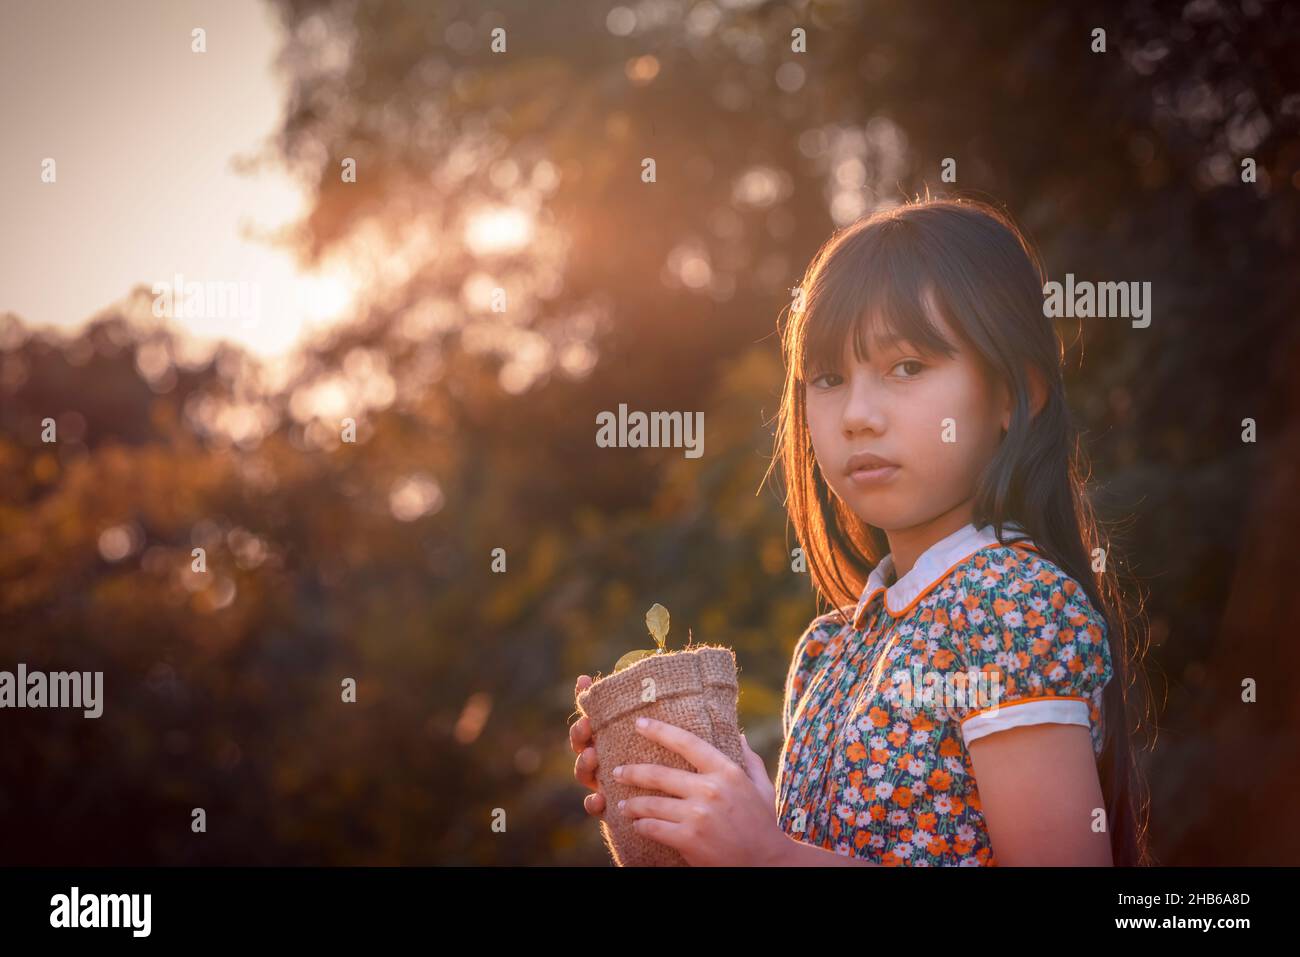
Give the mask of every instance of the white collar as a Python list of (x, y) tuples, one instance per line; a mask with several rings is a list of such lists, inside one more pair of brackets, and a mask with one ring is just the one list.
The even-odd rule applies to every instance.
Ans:
[[(911, 569), (892, 585), (885, 585), (894, 568), (892, 553), (886, 555), (871, 572), (855, 611), (853, 623), (855, 629), (861, 629), (863, 615), (875, 595), (883, 591), (885, 609), (896, 618), (903, 613), (915, 599), (928, 591), (941, 580), (956, 566), (984, 547), (1000, 543), (991, 525), (978, 529), (969, 523), (962, 528), (930, 546), (919, 556)], [(1004, 527), (1007, 539), (1022, 538), (1029, 547), (1033, 547), (1019, 526), (1009, 524)]]

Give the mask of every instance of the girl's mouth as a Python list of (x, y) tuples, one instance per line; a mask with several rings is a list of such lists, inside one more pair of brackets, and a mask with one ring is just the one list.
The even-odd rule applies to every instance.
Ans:
[(850, 480), (859, 486), (868, 486), (880, 484), (889, 481), (900, 468), (896, 465), (888, 465), (878, 467), (857, 469), (849, 474)]

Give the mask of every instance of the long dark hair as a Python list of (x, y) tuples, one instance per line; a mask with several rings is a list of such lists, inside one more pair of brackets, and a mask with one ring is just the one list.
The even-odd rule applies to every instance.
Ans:
[[(992, 526), (1003, 542), (1009, 525), (1019, 525), (1044, 555), (1077, 581), (1106, 620), (1114, 674), (1103, 695), (1104, 743), (1098, 765), (1115, 865), (1152, 864), (1147, 841), (1147, 798), (1132, 739), (1149, 728), (1141, 636), (1148, 634), (1140, 613), (1126, 604), (1115, 570), (1118, 563), (1088, 499), (1083, 450), (1066, 401), (1063, 374), (1065, 350), (1056, 328), (1043, 312), (1044, 273), (1039, 258), (1009, 216), (980, 201), (928, 198), (879, 211), (835, 233), (814, 256), (786, 318), (778, 321), (786, 370), (772, 465), (780, 461), (785, 479), (786, 506), (818, 595), (841, 613), (856, 604), (871, 569), (890, 550), (884, 531), (863, 522), (830, 489), (817, 464), (806, 419), (805, 383), (820, 370), (837, 366), (847, 334), (853, 333), (855, 354), (866, 358), (864, 316), (878, 316), (922, 352), (950, 355), (954, 350), (928, 318), (922, 301), (928, 290), (947, 320), (993, 374), (1007, 382), (1015, 402), (1009, 429), (975, 489), (974, 524)], [(1035, 374), (1046, 390), (1045, 402), (1035, 415), (1031, 410), (1031, 380)], [(1100, 571), (1094, 571), (1093, 556), (1098, 548), (1107, 551)]]

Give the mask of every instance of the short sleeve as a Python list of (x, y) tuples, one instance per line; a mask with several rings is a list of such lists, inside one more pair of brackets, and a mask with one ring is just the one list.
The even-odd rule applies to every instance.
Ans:
[(807, 677), (824, 650), (828, 639), (838, 631), (843, 623), (838, 612), (831, 612), (815, 618), (797, 640), (785, 683), (782, 713), (782, 725), (783, 739), (788, 738), (799, 700), (806, 687)]
[(966, 675), (964, 693), (955, 694), (950, 710), (959, 722), (965, 744), (998, 731), (1034, 724), (1051, 723), (1080, 725), (1089, 729), (1095, 753), (1100, 753), (1102, 740), (1102, 691), (1113, 674), (1105, 619), (1094, 607), (1081, 586), (1054, 564), (1026, 549), (1002, 548), (987, 553), (978, 565), (972, 564), (955, 590), (956, 600), (950, 613), (953, 659), (950, 666)]

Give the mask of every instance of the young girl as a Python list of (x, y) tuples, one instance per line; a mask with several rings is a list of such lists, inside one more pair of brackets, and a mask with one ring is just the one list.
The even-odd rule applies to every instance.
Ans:
[[(1063, 391), (1061, 342), (1042, 308), (1043, 269), (1013, 224), (988, 205), (930, 198), (877, 213), (834, 235), (813, 259), (783, 333), (787, 374), (776, 440), (787, 483), (787, 504), (817, 592), (839, 610), (815, 618), (797, 641), (786, 683), (781, 752), (775, 788), (748, 744), (742, 769), (695, 735), (654, 721), (640, 732), (687, 758), (695, 772), (629, 764), (619, 778), (667, 796), (640, 795), (608, 810), (600, 793), (587, 796), (588, 813), (627, 813), (644, 835), (678, 849), (691, 864), (1040, 865), (1128, 865), (1149, 862), (1130, 731), (1127, 623), (1119, 593), (1099, 533), (1084, 494), (1081, 459)], [(570, 731), (579, 782), (596, 791), (590, 729), (581, 718)]]

